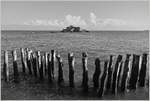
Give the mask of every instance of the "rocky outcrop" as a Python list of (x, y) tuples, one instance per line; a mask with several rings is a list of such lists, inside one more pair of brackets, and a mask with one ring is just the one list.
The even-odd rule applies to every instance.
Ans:
[(80, 27), (76, 27), (72, 25), (71, 25), (67, 27), (62, 30), (61, 32), (89, 32), (86, 30), (81, 30), (81, 28)]

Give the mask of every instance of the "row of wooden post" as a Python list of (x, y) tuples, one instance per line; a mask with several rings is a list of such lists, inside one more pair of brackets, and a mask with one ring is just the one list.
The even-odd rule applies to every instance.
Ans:
[[(137, 83), (138, 82), (139, 87), (144, 87), (145, 85), (146, 72), (147, 64), (147, 57), (148, 55), (144, 53), (142, 57), (141, 68), (140, 70), (139, 66), (140, 60), (140, 55), (137, 55), (133, 54), (132, 65), (130, 68), (129, 65), (131, 55), (129, 54), (126, 55), (126, 59), (123, 66), (123, 57), (122, 55), (118, 55), (118, 56), (115, 64), (113, 68), (113, 55), (110, 55), (110, 58), (108, 62), (108, 60), (104, 61), (104, 68), (102, 76), (101, 73), (101, 62), (99, 58), (95, 58), (95, 71), (93, 75), (93, 84), (94, 88), (98, 90), (98, 94), (101, 98), (102, 95), (103, 97), (104, 91), (110, 91), (113, 93), (111, 94), (116, 94), (118, 91), (125, 92), (126, 88), (132, 89), (136, 89)], [(34, 75), (35, 77), (39, 77), (42, 81), (47, 75), (49, 82), (53, 82), (55, 76), (54, 75), (54, 67), (55, 59), (57, 59), (58, 65), (58, 84), (62, 84), (64, 82), (63, 73), (63, 61), (60, 55), (58, 53), (57, 56), (55, 50), (51, 50), (51, 55), (47, 52), (44, 53), (44, 55), (41, 55), (40, 51), (34, 52), (33, 51), (28, 49), (28, 48), (24, 49), (22, 48), (20, 49), (21, 53), (22, 72), (27, 75), (27, 70), (29, 75)], [(88, 55), (85, 51), (82, 54), (82, 60), (83, 74), (82, 83), (83, 91), (87, 92), (89, 87), (88, 82), (89, 79), (88, 74), (88, 66), (87, 68)], [(75, 87), (74, 80), (74, 70), (75, 58), (73, 53), (69, 53), (68, 55), (69, 73), (69, 86), (71, 87)], [(12, 50), (13, 61), (14, 81), (19, 83), (19, 72), (17, 62), (17, 54), (16, 50)], [(9, 77), (8, 58), (8, 51), (4, 51), (4, 68), (3, 72), (5, 80), (5, 81), (9, 81)], [(129, 73), (129, 69), (130, 71), (130, 76)], [(101, 78), (100, 79), (100, 74), (101, 76)]]

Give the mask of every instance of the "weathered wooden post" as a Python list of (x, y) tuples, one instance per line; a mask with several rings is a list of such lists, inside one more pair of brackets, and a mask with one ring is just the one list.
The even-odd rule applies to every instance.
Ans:
[(32, 76), (32, 67), (31, 58), (31, 54), (32, 52), (33, 51), (29, 50), (27, 52), (27, 64), (30, 76), (31, 74)]
[(147, 65), (147, 67), (146, 71), (147, 69), (146, 74), (146, 79), (145, 77), (146, 81), (145, 84), (147, 85), (145, 86), (149, 88), (149, 55), (148, 53), (147, 60), (148, 61), (146, 67)]
[(132, 55), (128, 54), (126, 56), (126, 60), (125, 61), (123, 73), (121, 83), (121, 89), (119, 89), (123, 92), (124, 92), (127, 86), (127, 78), (129, 70), (129, 66), (130, 56)]
[(26, 70), (25, 63), (25, 56), (24, 49), (22, 48), (20, 48), (21, 53), (21, 57), (22, 67), (22, 71), (24, 74)]
[(122, 69), (123, 61), (121, 61), (119, 65), (118, 71), (119, 69), (117, 76), (117, 92), (119, 90), (120, 84), (120, 77)]
[[(25, 57), (26, 63), (27, 65), (28, 57), (28, 53), (29, 49), (27, 48), (25, 48)], [(27, 67), (28, 69), (28, 64)]]
[(60, 55), (55, 56), (57, 57), (58, 65), (58, 84), (62, 84), (60, 83), (64, 82), (63, 73), (63, 68), (62, 70), (63, 66), (63, 62), (61, 57), (60, 56)]
[(40, 62), (39, 69), (40, 79), (43, 80), (44, 78), (43, 73), (44, 75), (43, 65), (44, 67), (43, 63), (44, 63), (43, 59), (44, 61), (44, 56), (40, 56)]
[(34, 52), (32, 55), (33, 62), (32, 60), (33, 68), (34, 76), (37, 77), (37, 61), (36, 54)]
[(45, 65), (46, 66), (45, 58), (45, 54), (43, 54), (42, 58), (43, 70), (43, 75), (44, 79), (46, 75), (45, 73), (46, 69)]
[(116, 84), (117, 80), (116, 82), (118, 72), (118, 68), (119, 64), (120, 63), (122, 59), (122, 55), (118, 55), (117, 61), (116, 62), (114, 71), (113, 75), (112, 88), (112, 93), (115, 94), (116, 92)]
[(88, 91), (88, 83), (89, 77), (88, 79), (88, 74), (87, 61), (88, 57), (87, 53), (83, 52), (82, 55), (82, 60), (83, 72), (83, 76), (82, 83), (83, 91)]
[(41, 79), (41, 64), (42, 66), (41, 61), (41, 56), (40, 51), (37, 51), (37, 66), (40, 79)]
[(45, 77), (47, 75), (48, 71), (48, 53), (46, 51), (44, 55), (45, 55)]
[(4, 79), (7, 83), (9, 80), (9, 74), (8, 61), (8, 51), (4, 51), (4, 66), (3, 71)]
[(34, 59), (33, 54), (34, 54), (32, 50), (30, 52), (30, 58), (31, 68), (32, 74), (34, 74), (34, 70), (33, 69), (34, 67), (33, 68), (34, 63), (33, 61)]
[(68, 56), (69, 70), (69, 85), (70, 87), (74, 87), (75, 86), (74, 83), (74, 67), (75, 59), (73, 55), (73, 53), (69, 53)]
[(53, 80), (52, 75), (51, 62), (51, 54), (48, 54), (48, 78), (49, 82), (52, 82)]
[[(24, 62), (25, 71), (26, 73), (26, 69), (28, 69), (27, 61), (28, 57), (27, 54), (28, 48), (26, 48), (22, 50), (22, 55), (24, 55), (23, 62), (24, 60), (23, 64)], [(23, 51), (24, 51), (24, 52), (23, 53)], [(23, 67), (23, 69), (24, 69), (24, 68)]]
[(106, 90), (109, 90), (111, 86), (112, 82), (112, 73), (113, 67), (112, 69), (113, 56), (111, 54), (110, 56), (108, 70), (108, 77), (106, 83)]
[(139, 62), (140, 56), (138, 55), (133, 54), (133, 61), (132, 65), (131, 74), (129, 82), (129, 89), (136, 89), (136, 84), (137, 82), (138, 76), (139, 72), (138, 74), (139, 70)]
[(107, 67), (108, 61), (105, 61), (104, 64), (104, 71), (102, 76), (101, 79), (100, 90), (99, 88), (98, 95), (100, 97), (102, 97), (105, 90), (105, 85), (104, 87), (105, 83), (105, 79), (107, 75)]
[(99, 58), (96, 58), (95, 61), (95, 71), (93, 77), (94, 88), (98, 88), (99, 86), (99, 78), (101, 71), (100, 66), (100, 62)]
[(148, 78), (146, 80), (146, 85), (149, 89), (149, 75)]
[(55, 55), (55, 51), (53, 50), (51, 50), (51, 64), (52, 76), (53, 80), (54, 78), (54, 63)]
[(144, 87), (145, 86), (145, 82), (146, 72), (147, 58), (147, 54), (145, 53), (144, 53), (142, 58), (142, 62), (140, 71), (139, 76), (139, 85), (140, 87)]
[(13, 50), (12, 52), (13, 60), (13, 64), (14, 78), (14, 82), (17, 82), (15, 83), (19, 82), (19, 75), (17, 61), (17, 54), (16, 50)]

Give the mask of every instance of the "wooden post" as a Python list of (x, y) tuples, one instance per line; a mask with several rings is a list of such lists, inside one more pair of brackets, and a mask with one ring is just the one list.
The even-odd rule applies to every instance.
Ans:
[(37, 61), (36, 54), (34, 52), (32, 55), (33, 62), (32, 62), (33, 64), (33, 68), (34, 76), (37, 77)]
[(75, 59), (73, 55), (73, 53), (69, 53), (68, 55), (68, 59), (69, 69), (69, 85), (70, 87), (74, 87), (75, 86), (74, 83), (74, 67)]
[(51, 50), (51, 64), (52, 76), (53, 80), (54, 78), (54, 64), (55, 52), (54, 50)]
[(43, 80), (44, 79), (43, 74), (44, 74), (43, 71), (45, 70), (43, 68), (44, 64), (43, 66), (44, 61), (42, 60), (44, 60), (44, 56), (40, 56), (40, 62), (39, 69), (40, 79)]
[(41, 61), (41, 56), (40, 51), (37, 51), (37, 66), (40, 79), (41, 79), (41, 64), (42, 66)]
[(146, 85), (149, 89), (149, 75), (146, 81)]
[(8, 61), (8, 51), (4, 51), (4, 66), (3, 71), (4, 79), (7, 83), (9, 80), (9, 74)]
[(119, 90), (120, 84), (120, 77), (122, 69), (123, 61), (121, 61), (119, 65), (118, 71), (119, 69), (118, 73), (117, 78), (117, 92)]
[(30, 76), (31, 74), (32, 76), (32, 69), (31, 56), (31, 52), (33, 51), (28, 50), (27, 53), (27, 64)]
[(31, 69), (32, 75), (33, 73), (33, 53), (31, 49), (30, 51), (29, 55), (30, 53), (30, 59)]
[(45, 55), (45, 77), (47, 75), (48, 71), (48, 53), (46, 51), (44, 55)]
[(48, 54), (48, 78), (49, 82), (52, 82), (53, 81), (52, 77), (52, 73), (51, 70), (52, 72), (51, 65), (51, 54)]
[(146, 87), (150, 88), (149, 87), (149, 55), (148, 53), (147, 60), (148, 61), (146, 67), (147, 65), (147, 67), (146, 71), (147, 69), (146, 74), (146, 79), (145, 77), (146, 81), (145, 84), (146, 82)]
[(108, 77), (106, 83), (106, 90), (109, 90), (111, 86), (112, 82), (112, 70), (113, 70), (112, 66), (113, 56), (111, 54), (110, 56), (108, 70)]
[(46, 65), (45, 60), (45, 55), (43, 54), (42, 58), (43, 70), (43, 76), (45, 79), (45, 73), (46, 69), (45, 71), (46, 66), (45, 68)]
[(104, 87), (105, 83), (105, 79), (107, 75), (107, 67), (108, 61), (105, 61), (104, 66), (104, 71), (102, 76), (101, 79), (100, 90), (99, 88), (98, 95), (100, 97), (102, 97), (105, 90), (105, 85)]
[(87, 53), (83, 52), (82, 54), (82, 58), (83, 72), (83, 76), (82, 83), (83, 91), (88, 91), (88, 83), (89, 77), (88, 79), (88, 74), (87, 61), (88, 57)]
[(138, 76), (139, 72), (138, 74), (139, 70), (139, 62), (140, 56), (138, 55), (133, 54), (133, 61), (132, 65), (131, 74), (129, 82), (129, 89), (136, 89), (136, 84), (137, 82)]
[(126, 58), (124, 66), (124, 69), (121, 82), (121, 91), (124, 92), (127, 86), (127, 78), (129, 70), (129, 66), (130, 56), (132, 55), (128, 54), (127, 53)]
[(147, 58), (147, 54), (145, 53), (144, 53), (142, 58), (142, 62), (140, 71), (139, 76), (139, 85), (140, 87), (144, 87), (145, 86), (145, 82), (146, 72)]
[(25, 48), (25, 60), (27, 68), (28, 70), (28, 63), (27, 65), (28, 57), (28, 53), (29, 49), (27, 48)]
[(120, 63), (122, 59), (122, 55), (118, 55), (117, 61), (116, 62), (114, 71), (113, 75), (112, 88), (112, 93), (115, 94), (116, 92), (116, 82), (118, 69), (119, 63)]
[(14, 82), (17, 82), (15, 83), (19, 82), (19, 75), (17, 61), (17, 54), (16, 50), (13, 50), (12, 52), (13, 60), (13, 64), (14, 78)]
[(63, 68), (62, 70), (63, 66), (63, 62), (61, 57), (59, 56), (61, 55), (57, 55), (58, 67), (58, 84), (62, 84), (60, 83), (64, 82), (63, 73)]
[(98, 88), (99, 86), (99, 78), (101, 71), (100, 66), (100, 62), (99, 58), (96, 58), (95, 61), (95, 71), (93, 77), (94, 88)]
[(27, 56), (28, 58), (27, 54), (28, 48), (24, 49), (23, 48), (24, 54), (23, 53), (24, 56), (24, 60), (23, 58), (24, 62), (22, 63), (24, 63), (25, 71), (25, 73), (27, 68), (28, 70), (27, 61)]
[(26, 70), (25, 63), (25, 56), (24, 49), (22, 48), (20, 48), (21, 53), (21, 57), (22, 67), (22, 71), (24, 74)]

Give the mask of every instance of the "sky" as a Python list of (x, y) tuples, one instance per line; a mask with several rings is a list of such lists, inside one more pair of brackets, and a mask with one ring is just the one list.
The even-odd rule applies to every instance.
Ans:
[(1, 19), (2, 29), (11, 30), (13, 29), (16, 30), (60, 30), (65, 27), (71, 25), (78, 26), (82, 28), (82, 29), (95, 30), (146, 30), (149, 28), (148, 19), (148, 12), (149, 14), (148, 7), (148, 1), (144, 0), (145, 1), (139, 0), (141, 1), (126, 1), (122, 0), (112, 1), (107, 0), (105, 1), (71, 1), (28, 1), (30, 0), (24, 1), (15, 1), (7, 0), (1, 2), (1, 15)]

